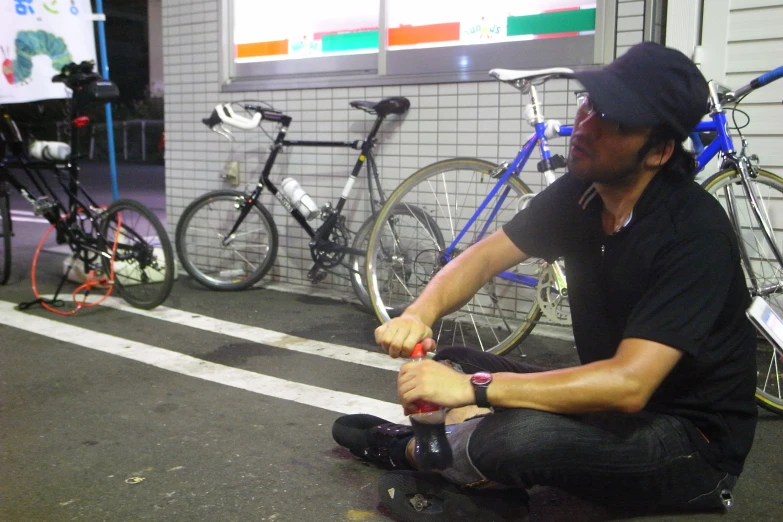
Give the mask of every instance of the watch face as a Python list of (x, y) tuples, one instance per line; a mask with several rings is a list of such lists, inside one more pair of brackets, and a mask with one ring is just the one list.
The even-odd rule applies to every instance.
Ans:
[(489, 384), (492, 380), (492, 374), (485, 372), (479, 372), (471, 375), (471, 383), (480, 386), (484, 386)]

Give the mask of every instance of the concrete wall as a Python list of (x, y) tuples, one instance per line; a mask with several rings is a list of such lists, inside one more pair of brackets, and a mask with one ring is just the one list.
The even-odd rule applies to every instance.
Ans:
[[(269, 141), (263, 133), (237, 131), (235, 146), (203, 127), (200, 119), (209, 115), (216, 103), (243, 100), (264, 100), (294, 117), (289, 134), (292, 139), (361, 139), (369, 127), (372, 118), (348, 107), (351, 100), (379, 100), (384, 97), (402, 95), (410, 99), (412, 108), (403, 121), (387, 122), (376, 152), (384, 188), (389, 192), (417, 169), (439, 160), (457, 156), (478, 157), (496, 162), (513, 159), (530, 130), (522, 120), (521, 96), (514, 88), (492, 81), (468, 83), (221, 93), (219, 82), (219, 0), (166, 0), (163, 4), (163, 52), (167, 149), (166, 178), (168, 228), (171, 235), (185, 205), (204, 192), (228, 186), (219, 178), (226, 161), (240, 160), (241, 188), (254, 183), (258, 176), (257, 165), (266, 158)], [(295, 149), (280, 157), (272, 180), (281, 180), (286, 174), (295, 177), (319, 204), (337, 199), (356, 156), (339, 150)], [(268, 193), (261, 200), (273, 213), (282, 239), (276, 265), (265, 279), (310, 289), (306, 274), (312, 264), (305, 234)], [(642, 40), (644, 0), (617, 0), (617, 53)], [(573, 120), (575, 82), (552, 81), (542, 91), (546, 117), (567, 122)], [(365, 201), (366, 179), (362, 179), (354, 187), (347, 214), (350, 227), (354, 232), (369, 213)], [(318, 286), (349, 296), (353, 294), (346, 280), (331, 275)], [(523, 180), (535, 189), (543, 184), (538, 173), (524, 173)], [(566, 140), (553, 142), (553, 152), (566, 155)]]

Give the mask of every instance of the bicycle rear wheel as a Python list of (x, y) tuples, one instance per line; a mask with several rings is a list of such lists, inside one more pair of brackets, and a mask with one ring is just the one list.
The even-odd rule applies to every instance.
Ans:
[(7, 194), (6, 187), (0, 186), (0, 233), (2, 236), (0, 239), (0, 284), (6, 284), (9, 278), (11, 270), (11, 242), (12, 232), (8, 193)]
[[(417, 171), (396, 189), (378, 215), (369, 240), (367, 255), (367, 281), (370, 298), (377, 317), (383, 322), (398, 314), (414, 300), (443, 265), (442, 253), (464, 228), (465, 232), (452, 255), (457, 255), (482, 238), (488, 236), (508, 221), (532, 196), (530, 189), (516, 177), (511, 177), (472, 224), (467, 223), (496, 182), (490, 174), (497, 166), (489, 162), (476, 159), (457, 158), (436, 163)], [(463, 345), (498, 354), (506, 353), (528, 335), (543, 313), (536, 300), (536, 288), (494, 277), (461, 309), (439, 320), (433, 327), (433, 334), (439, 345)], [(513, 272), (537, 277), (548, 269), (542, 262), (534, 260), (517, 266)], [(401, 208), (418, 209), (407, 213), (399, 212)]]
[[(414, 206), (398, 205), (386, 218), (390, 227), (399, 226), (402, 220), (407, 220), (411, 223), (417, 223), (427, 231), (433, 242), (445, 249), (445, 244), (440, 230), (437, 225), (424, 210)], [(367, 289), (366, 276), (366, 256), (352, 255), (348, 262), (351, 270), (351, 281), (354, 291), (364, 307), (369, 311), (373, 312), (373, 306)], [(363, 223), (356, 235), (352, 246), (354, 249), (366, 251), (369, 244), (369, 239), (375, 220), (372, 216)], [(404, 306), (387, 310), (390, 317), (398, 316), (404, 310)]]
[(161, 304), (170, 294), (174, 280), (175, 263), (172, 245), (164, 228), (157, 216), (140, 203), (132, 200), (117, 200), (109, 206), (103, 218), (101, 234), (106, 243), (105, 248), (110, 251), (117, 244), (112, 260), (104, 258), (104, 267), (108, 274), (114, 271), (114, 286), (123, 298), (134, 307), (145, 309), (151, 309)]
[[(783, 317), (783, 270), (762, 230), (762, 225), (754, 214), (749, 200), (744, 191), (739, 172), (735, 169), (728, 169), (715, 174), (703, 182), (702, 186), (719, 200), (728, 213), (738, 235), (743, 256), (742, 262), (748, 287), (752, 296), (761, 295), (778, 315)], [(759, 405), (773, 412), (783, 414), (783, 351), (776, 349), (764, 339), (759, 339), (757, 351), (757, 385), (756, 398)], [(778, 247), (783, 246), (783, 178), (764, 170), (759, 170), (756, 178), (750, 181), (759, 201), (762, 217), (769, 225), (773, 233), (773, 239)]]
[(214, 290), (242, 290), (250, 287), (260, 280), (271, 268), (276, 257), (278, 245), (278, 233), (271, 214), (257, 200), (231, 238), (226, 237), (239, 217), (243, 207), (247, 204), (245, 194), (237, 191), (221, 190), (205, 194), (193, 201), (184, 211), (177, 225), (175, 242), (180, 261), (187, 272), (202, 285)]

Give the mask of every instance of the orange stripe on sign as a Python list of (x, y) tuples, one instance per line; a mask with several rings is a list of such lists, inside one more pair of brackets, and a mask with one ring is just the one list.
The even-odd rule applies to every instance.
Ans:
[(394, 46), (409, 45), (440, 42), (451, 41), (458, 41), (460, 38), (460, 23), (453, 23), (435, 24), (419, 26), (403, 26), (396, 28), (389, 28), (388, 33), (389, 45)]
[(241, 44), (237, 44), (236, 49), (236, 58), (248, 58), (266, 56), (283, 55), (288, 54), (288, 40), (280, 40), (276, 41), (261, 42)]

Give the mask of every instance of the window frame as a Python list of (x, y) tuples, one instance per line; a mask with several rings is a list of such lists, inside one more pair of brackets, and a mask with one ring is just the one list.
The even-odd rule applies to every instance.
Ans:
[[(608, 64), (614, 57), (616, 18), (616, 0), (595, 0), (596, 10), (595, 34), (574, 36), (565, 38), (537, 39), (520, 42), (504, 42), (491, 45), (455, 46), (391, 51), (387, 50), (386, 9), (388, 0), (380, 0), (379, 49), (377, 53), (309, 58), (286, 61), (275, 61), (238, 64), (234, 61), (233, 22), (233, 0), (220, 0), (220, 78), (222, 92), (235, 92), (311, 88), (356, 87), (477, 81), (491, 80), (487, 73), (490, 68), (529, 69), (563, 66), (578, 68), (585, 66)], [(462, 71), (456, 69), (443, 71), (442, 64), (452, 62), (465, 55), (468, 48), (470, 59), (479, 58), (478, 69)], [(402, 61), (422, 66), (426, 71), (433, 67), (436, 72), (424, 72), (416, 67), (405, 66)], [(403, 53), (420, 54), (415, 60), (405, 59)], [(521, 53), (516, 50), (520, 44), (525, 44), (527, 52)], [(496, 59), (499, 49), (508, 53), (500, 59)], [(330, 74), (337, 67), (345, 69)]]

